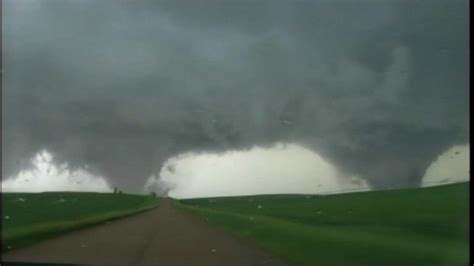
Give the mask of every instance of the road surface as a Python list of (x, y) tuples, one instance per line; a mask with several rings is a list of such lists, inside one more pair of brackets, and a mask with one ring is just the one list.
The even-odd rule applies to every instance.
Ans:
[(278, 266), (287, 264), (240, 239), (235, 238), (211, 226), (201, 219), (184, 212), (173, 207), (171, 199), (162, 199), (158, 208), (147, 212), (77, 231), (21, 249), (15, 250), (2, 254), (2, 261), (68, 263), (94, 265), (162, 265), (191, 266), (195, 265), (204, 266), (228, 266), (265, 265)]

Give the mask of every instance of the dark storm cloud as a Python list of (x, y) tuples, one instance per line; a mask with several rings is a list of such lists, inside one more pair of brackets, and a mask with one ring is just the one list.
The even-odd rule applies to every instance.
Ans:
[(418, 185), (427, 166), (437, 155), (454, 144), (468, 142), (469, 113), (468, 62), (468, 1), (151, 1), (147, 2), (119, 1), (11, 1), (4, 1), (2, 133), (2, 177), (10, 176), (26, 166), (29, 158), (41, 149), (51, 150), (57, 160), (66, 162), (72, 167), (85, 167), (108, 178), (111, 183), (130, 190), (139, 190), (150, 173), (157, 173), (166, 159), (181, 152), (219, 151), (248, 148), (254, 145), (268, 146), (276, 142), (296, 142), (315, 150), (332, 161), (340, 170), (363, 176), (375, 187)]

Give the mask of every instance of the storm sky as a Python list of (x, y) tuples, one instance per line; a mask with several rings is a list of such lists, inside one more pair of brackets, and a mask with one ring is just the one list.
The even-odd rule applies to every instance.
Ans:
[(469, 144), (469, 50), (468, 1), (401, 1), (341, 1), (139, 1), (100, 0), (66, 1), (51, 0), (31, 1), (5, 0), (3, 4), (2, 139), (2, 179), (7, 179), (28, 168), (38, 152), (47, 150), (58, 165), (66, 165), (72, 171), (86, 170), (93, 175), (103, 176), (111, 186), (117, 186), (127, 191), (140, 191), (150, 176), (158, 175), (167, 159), (184, 153), (205, 154), (273, 147), (277, 143), (290, 143), (315, 151), (345, 176), (360, 176), (374, 189), (393, 187), (419, 186), (426, 169), (437, 156), (454, 146)]

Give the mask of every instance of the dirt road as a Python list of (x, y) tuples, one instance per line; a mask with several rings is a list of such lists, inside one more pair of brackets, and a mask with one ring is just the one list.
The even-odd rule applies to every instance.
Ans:
[(208, 224), (199, 218), (172, 207), (172, 201), (164, 198), (157, 209), (126, 218), (70, 233), (29, 247), (2, 254), (2, 261), (66, 263), (101, 265), (168, 265), (191, 266), (195, 265), (204, 266), (224, 266), (269, 265), (274, 266), (287, 264), (248, 244), (242, 240), (234, 238)]

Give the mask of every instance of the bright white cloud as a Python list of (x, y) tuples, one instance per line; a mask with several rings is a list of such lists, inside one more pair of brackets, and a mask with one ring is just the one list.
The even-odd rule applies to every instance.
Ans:
[(58, 166), (53, 163), (52, 156), (48, 151), (41, 151), (32, 158), (33, 168), (21, 171), (18, 175), (1, 182), (1, 187), (3, 192), (33, 192), (56, 191), (84, 191), (107, 192), (112, 190), (110, 186), (104, 178), (96, 176), (83, 169), (72, 171), (68, 170), (67, 165), (62, 165)]
[(440, 155), (427, 169), (423, 178), (422, 186), (431, 186), (446, 183), (456, 182), (469, 180), (470, 176), (470, 165), (469, 167), (470, 149), (469, 151), (470, 144), (466, 145), (460, 145), (454, 146), (445, 152)]
[(357, 178), (342, 178), (336, 168), (316, 153), (297, 145), (290, 144), (286, 145), (281, 144), (269, 149), (255, 147), (246, 151), (234, 151), (221, 154), (186, 154), (169, 159), (164, 165), (158, 178), (151, 176), (145, 187), (146, 192), (164, 185), (172, 187), (168, 196), (179, 198), (261, 194), (288, 193), (328, 193), (350, 189), (368, 189), (367, 183)]

